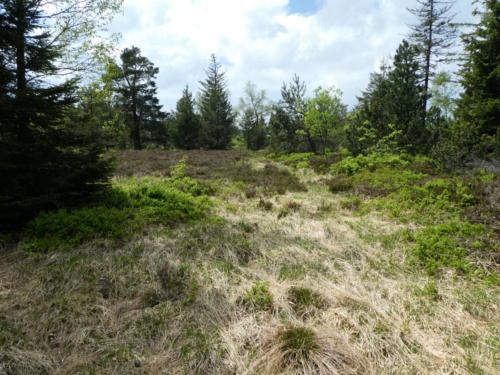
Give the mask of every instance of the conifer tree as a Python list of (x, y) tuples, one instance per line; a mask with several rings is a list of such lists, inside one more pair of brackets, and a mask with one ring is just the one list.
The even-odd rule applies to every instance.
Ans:
[(417, 46), (421, 67), (424, 95), (424, 111), (427, 111), (427, 102), (429, 98), (429, 87), (431, 79), (434, 75), (437, 64), (445, 59), (454, 43), (457, 35), (457, 27), (453, 23), (454, 16), (450, 13), (455, 1), (453, 0), (417, 0), (419, 6), (416, 8), (407, 9), (418, 18), (418, 23), (411, 26), (410, 41)]
[(47, 25), (47, 18), (39, 1), (7, 0), (0, 3), (0, 109), (0, 172), (2, 181), (0, 185), (0, 228), (7, 229), (20, 225), (40, 210), (81, 203), (106, 186), (110, 170), (109, 164), (101, 158), (102, 149), (94, 134), (84, 134), (63, 122), (68, 109), (73, 104), (76, 81), (72, 80), (57, 84), (47, 78), (57, 73), (56, 61), (60, 58), (62, 49)]
[(130, 136), (134, 149), (139, 150), (143, 148), (143, 134), (145, 128), (161, 127), (161, 122), (165, 118), (165, 114), (161, 110), (161, 106), (157, 98), (157, 89), (155, 80), (159, 70), (150, 60), (141, 55), (139, 47), (133, 47), (124, 49), (121, 55), (121, 64), (119, 67), (120, 74), (115, 78), (118, 84), (117, 91), (120, 95), (122, 104), (125, 109), (130, 125)]
[(242, 130), (244, 138), (249, 149), (254, 150), (262, 149), (266, 146), (267, 136), (267, 128), (266, 119), (268, 112), (267, 98), (264, 90), (257, 91), (256, 85), (251, 82), (247, 82), (243, 97), (240, 98), (239, 110), (241, 118), (240, 119), (240, 126)]
[(389, 115), (390, 123), (396, 126), (397, 130), (401, 131), (401, 135), (399, 143), (402, 148), (412, 152), (424, 151), (426, 146), (427, 134), (424, 120), (425, 116), (424, 101), (425, 103), (425, 88), (420, 85), (421, 79), (419, 65), (417, 59), (417, 49), (405, 40), (403, 40), (396, 52), (393, 63), (393, 68), (388, 74), (389, 87), (386, 104)]
[(186, 86), (183, 91), (182, 96), (177, 103), (175, 117), (176, 130), (175, 137), (175, 146), (181, 149), (195, 149), (200, 146), (201, 128), (201, 124), (199, 116), (195, 113), (194, 102), (192, 94), (189, 90), (188, 86)]
[(225, 77), (225, 73), (221, 70), (221, 66), (217, 61), (215, 55), (212, 54), (210, 64), (207, 71), (207, 78), (200, 83), (202, 87), (199, 99), (199, 107), (203, 129), (203, 146), (209, 149), (227, 149), (230, 145), (231, 139), (235, 131), (234, 126), (234, 116), (228, 93)]
[(476, 147), (475, 153), (485, 156), (491, 153), (500, 154), (500, 3), (495, 0), (482, 0), (482, 11), (476, 12), (481, 15), (481, 19), (472, 32), (463, 36), (467, 58), (461, 72), (464, 91), (458, 101), (458, 107), (457, 114), (459, 119), (469, 130), (468, 147)]
[[(306, 87), (305, 82), (301, 81), (298, 75), (294, 75), (294, 76), (289, 84), (283, 83), (281, 90), (282, 99), (280, 103), (282, 108), (286, 111), (291, 120), (295, 123), (294, 126), (301, 135), (306, 138), (308, 146), (308, 151), (316, 152), (317, 147), (313, 137), (306, 126), (304, 121), (307, 110)], [(294, 145), (295, 152), (299, 147), (299, 142)], [(299, 137), (295, 139), (300, 142)]]

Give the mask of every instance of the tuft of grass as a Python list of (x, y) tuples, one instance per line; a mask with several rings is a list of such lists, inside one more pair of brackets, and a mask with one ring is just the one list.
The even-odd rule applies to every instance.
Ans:
[(306, 361), (309, 360), (312, 354), (320, 349), (320, 346), (318, 342), (317, 337), (314, 331), (305, 327), (295, 327), (291, 326), (282, 331), (278, 336), (278, 339), (280, 343), (281, 349), (285, 355), (285, 358), (289, 363)]
[(292, 306), (293, 310), (299, 315), (303, 317), (307, 316), (310, 311), (314, 309), (320, 310), (326, 308), (327, 304), (324, 298), (318, 293), (308, 288), (300, 287), (293, 287), (288, 290), (287, 294), (288, 300)]
[(345, 209), (352, 210), (350, 211), (355, 211), (359, 210), (363, 202), (362, 201), (360, 197), (356, 196), (352, 196), (344, 199), (340, 201), (340, 206)]
[(157, 271), (157, 277), (161, 287), (161, 295), (168, 300), (178, 300), (183, 299), (187, 301), (192, 301), (195, 297), (198, 289), (196, 281), (193, 278), (189, 265), (185, 264), (175, 265), (166, 261)]
[(243, 306), (248, 310), (253, 311), (271, 311), (273, 308), (273, 296), (270, 292), (268, 283), (262, 282), (256, 282), (251, 288), (247, 290), (243, 296), (238, 299), (237, 303)]
[(265, 199), (260, 199), (257, 205), (257, 207), (265, 211), (271, 211), (273, 208), (273, 204), (271, 201), (263, 200)]

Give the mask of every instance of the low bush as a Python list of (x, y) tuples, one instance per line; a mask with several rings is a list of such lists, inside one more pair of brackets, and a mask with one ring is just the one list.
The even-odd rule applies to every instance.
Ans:
[(462, 273), (469, 273), (474, 269), (473, 265), (468, 257), (472, 252), (484, 247), (485, 243), (480, 239), (486, 230), (484, 226), (480, 225), (475, 225), (465, 222), (455, 221), (451, 221), (447, 223), (430, 226), (425, 228), (415, 235), (416, 244), (412, 249), (412, 253), (418, 264), (422, 266), (430, 275), (435, 275), (445, 267), (452, 268)]
[(273, 297), (269, 290), (268, 284), (264, 282), (256, 282), (251, 288), (247, 290), (243, 296), (238, 299), (237, 303), (243, 306), (248, 310), (255, 311), (269, 311), (273, 309)]
[(62, 209), (55, 211), (42, 213), (26, 225), (27, 240), (24, 245), (26, 249), (33, 252), (44, 252), (52, 248), (58, 248), (65, 249), (96, 238), (103, 238), (113, 240), (128, 238), (142, 229), (145, 225), (154, 224), (170, 225), (180, 222), (200, 219), (206, 215), (210, 207), (210, 203), (207, 197), (196, 197), (173, 188), (157, 183), (130, 184), (124, 187), (116, 187), (108, 194), (101, 206), (82, 208), (70, 210)]

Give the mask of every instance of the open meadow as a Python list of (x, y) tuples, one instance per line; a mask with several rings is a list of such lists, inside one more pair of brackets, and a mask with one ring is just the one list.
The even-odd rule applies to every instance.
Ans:
[(499, 259), (499, 176), (473, 170), (456, 177), (437, 173), (428, 158), (375, 154), (360, 157), (316, 156), (309, 154), (273, 155), (236, 151), (127, 151), (110, 153), (117, 163), (111, 191), (99, 206), (43, 213), (27, 225), (20, 242), (4, 237), (0, 254), (0, 373), (5, 374), (438, 374), (496, 374), (499, 357), (498, 263)]

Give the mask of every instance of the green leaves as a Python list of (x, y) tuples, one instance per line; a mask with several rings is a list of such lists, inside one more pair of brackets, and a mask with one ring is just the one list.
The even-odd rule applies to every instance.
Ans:
[(314, 92), (314, 97), (307, 102), (307, 111), (305, 115), (305, 125), (311, 135), (319, 139), (321, 144), (323, 153), (325, 154), (327, 145), (331, 141), (330, 137), (334, 134), (338, 137), (342, 130), (342, 124), (345, 119), (347, 110), (345, 105), (341, 101), (341, 91), (333, 88), (325, 89), (318, 87)]

